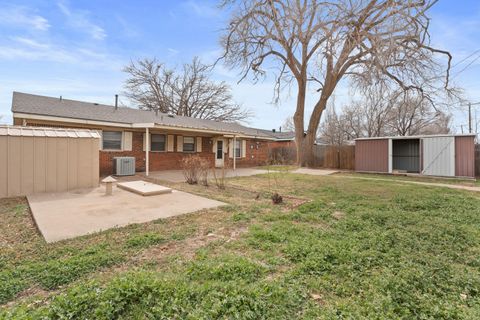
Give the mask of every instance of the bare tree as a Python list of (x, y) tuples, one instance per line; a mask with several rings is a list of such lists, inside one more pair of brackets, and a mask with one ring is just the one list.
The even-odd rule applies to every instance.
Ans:
[(283, 131), (288, 132), (293, 132), (295, 131), (295, 127), (293, 119), (293, 117), (289, 116), (284, 121), (281, 128), (282, 128)]
[[(451, 55), (446, 51), (433, 48), (429, 42), (429, 19), (426, 13), (438, 0), (409, 0), (405, 1), (379, 0), (298, 1), (282, 0), (224, 0), (224, 5), (234, 7), (226, 32), (221, 40), (224, 48), (224, 61), (231, 67), (241, 67), (243, 71), (241, 81), (252, 72), (255, 79), (265, 76), (268, 70), (276, 67), (275, 78), (275, 95), (278, 100), (281, 89), (288, 85), (296, 84), (297, 100), (294, 118), (297, 147), (297, 160), (300, 165), (311, 165), (313, 157), (313, 146), (319, 123), (329, 100), (342, 79), (349, 78), (355, 81), (370, 79), (379, 79), (393, 84), (405, 91), (414, 90), (431, 99), (429, 92), (436, 90), (435, 86), (448, 87)], [(307, 91), (311, 89), (310, 84), (316, 84), (316, 98), (306, 131), (304, 127)], [(448, 59), (446, 68), (435, 59), (436, 54), (445, 55)]]
[(320, 125), (318, 134), (320, 142), (330, 145), (343, 145), (350, 138), (348, 134), (346, 129), (348, 125), (337, 114), (334, 106), (327, 108), (323, 123)]
[(192, 63), (183, 65), (181, 70), (170, 69), (155, 59), (144, 59), (131, 63), (122, 70), (130, 75), (125, 84), (125, 95), (142, 109), (155, 110), (160, 112), (211, 120), (232, 122), (245, 120), (251, 116), (251, 112), (234, 103), (231, 92), (231, 88), (224, 82), (217, 83), (211, 80), (211, 68), (201, 63), (198, 58), (194, 58)]
[(434, 107), (428, 100), (419, 95), (415, 95), (413, 91), (409, 91), (405, 92), (401, 90), (391, 92), (386, 88), (383, 90), (378, 90), (379, 86), (369, 88), (364, 94), (364, 98), (351, 103), (344, 107), (341, 114), (332, 116), (326, 116), (321, 128), (328, 128), (328, 130), (322, 129), (320, 132), (322, 140), (326, 140), (331, 141), (332, 133), (343, 132), (346, 140), (362, 137), (376, 137), (384, 135), (395, 135), (442, 134), (450, 132), (451, 116), (446, 112)]
[(449, 129), (450, 121), (450, 117), (443, 112), (432, 107), (430, 103), (421, 96), (407, 92), (399, 95), (391, 101), (392, 106), (388, 112), (389, 118), (387, 125), (389, 128), (391, 134), (396, 135), (405, 136), (423, 134), (430, 134), (447, 133), (451, 130)]

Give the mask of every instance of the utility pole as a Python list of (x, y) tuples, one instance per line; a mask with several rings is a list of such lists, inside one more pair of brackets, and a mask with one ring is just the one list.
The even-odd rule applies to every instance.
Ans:
[[(480, 105), (480, 102), (477, 102), (473, 103), (469, 102), (466, 106), (468, 106), (468, 132), (471, 133), (473, 132), (472, 123), (472, 106)], [(463, 125), (462, 127), (462, 134), (463, 132)], [(465, 106), (464, 104), (463, 106)], [(475, 111), (476, 113), (476, 110)]]
[(469, 129), (469, 133), (472, 133), (472, 117), (471, 108), (472, 104), (470, 102), (468, 105), (468, 119)]

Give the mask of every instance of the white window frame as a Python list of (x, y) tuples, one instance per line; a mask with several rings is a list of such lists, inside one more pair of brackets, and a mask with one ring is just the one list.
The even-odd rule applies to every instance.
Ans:
[[(150, 143), (150, 152), (166, 152), (167, 148), (167, 136), (166, 134), (152, 133), (151, 132), (149, 141)], [(164, 146), (163, 150), (154, 150), (153, 147), (152, 142), (153, 144), (153, 136), (163, 136), (164, 138)]]
[[(235, 138), (234, 153), (234, 157), (237, 158), (237, 159), (242, 157), (242, 140), (236, 139)], [(238, 153), (237, 155), (237, 151), (238, 149)]]
[[(113, 151), (117, 152), (119, 151), (123, 151), (123, 133), (122, 131), (110, 130), (103, 130), (102, 133), (102, 150), (105, 151)], [(105, 135), (106, 131), (108, 133), (119, 133), (120, 135), (120, 141), (119, 148), (117, 149), (105, 148)]]
[[(191, 136), (184, 136), (183, 139), (183, 152), (186, 153), (195, 153), (196, 149), (196, 141), (195, 137)], [(193, 146), (192, 150), (186, 150), (185, 148), (186, 144), (193, 145)], [(192, 139), (192, 143), (185, 143), (186, 139)]]

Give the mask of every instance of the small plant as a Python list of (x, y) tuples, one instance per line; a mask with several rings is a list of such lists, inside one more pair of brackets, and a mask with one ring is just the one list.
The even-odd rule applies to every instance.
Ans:
[(198, 184), (199, 182), (203, 185), (208, 185), (207, 179), (209, 164), (207, 160), (203, 158), (198, 155), (190, 155), (192, 156), (185, 157), (182, 161), (182, 168), (183, 174), (188, 184)]
[(219, 174), (214, 166), (212, 169), (213, 175), (215, 183), (216, 187), (223, 190), (226, 188), (226, 176), (228, 168), (226, 168), (226, 164), (225, 166), (221, 168)]
[(279, 204), (283, 203), (283, 197), (276, 192), (271, 196), (271, 197), (273, 204)]

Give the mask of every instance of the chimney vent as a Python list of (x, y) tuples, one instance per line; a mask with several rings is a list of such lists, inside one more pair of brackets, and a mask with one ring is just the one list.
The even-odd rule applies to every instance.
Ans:
[(276, 129), (272, 129), (272, 132), (275, 133), (276, 131)]
[(63, 99), (61, 95), (59, 99), (61, 100), (59, 101), (63, 101)]
[(118, 94), (115, 94), (115, 109), (118, 109)]

